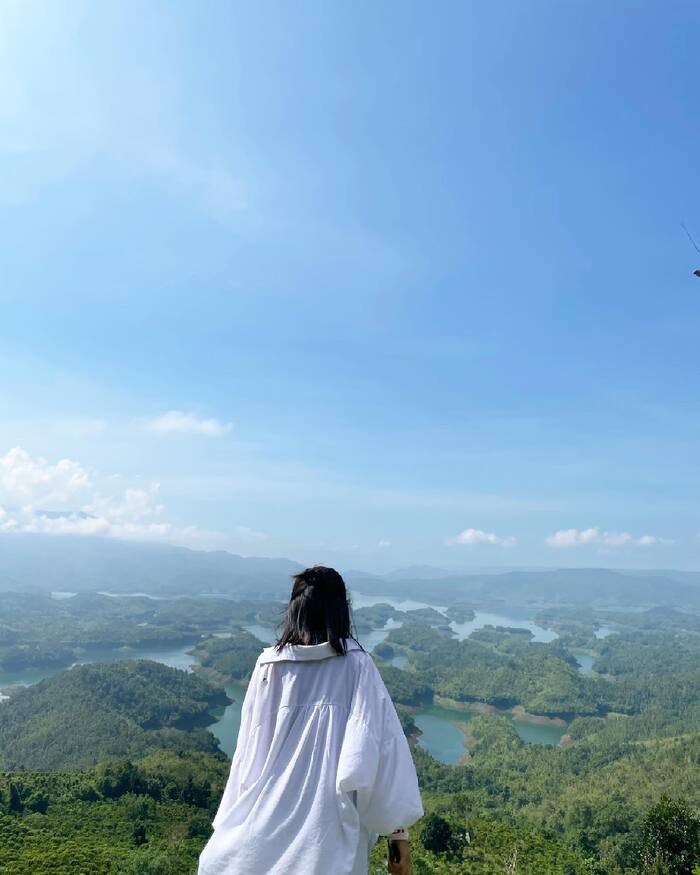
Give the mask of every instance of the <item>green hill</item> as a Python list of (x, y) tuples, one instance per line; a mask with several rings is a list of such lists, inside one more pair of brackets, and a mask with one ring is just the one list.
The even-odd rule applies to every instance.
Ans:
[(204, 727), (212, 722), (209, 710), (229, 703), (224, 693), (202, 678), (146, 660), (77, 666), (18, 692), (0, 708), (0, 769), (50, 770), (82, 768), (110, 758), (142, 756), (159, 747), (216, 751), (216, 740)]

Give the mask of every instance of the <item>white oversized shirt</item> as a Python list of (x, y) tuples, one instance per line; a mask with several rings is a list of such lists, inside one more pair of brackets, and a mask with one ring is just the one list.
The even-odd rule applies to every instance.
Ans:
[(346, 639), (347, 653), (339, 656), (329, 642), (313, 645), (287, 645), (279, 652), (273, 647), (266, 648), (258, 658), (242, 705), (241, 726), (228, 780), (214, 823), (214, 831), (201, 855), (197, 875), (367, 875), (368, 853), (378, 837), (391, 834), (397, 827), (413, 825), (424, 814), (411, 753), (395, 709), (373, 659), (352, 639)]

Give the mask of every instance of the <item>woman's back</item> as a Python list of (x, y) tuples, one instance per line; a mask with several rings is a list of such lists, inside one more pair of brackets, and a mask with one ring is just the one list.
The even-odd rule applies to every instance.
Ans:
[(215, 831), (200, 859), (199, 875), (263, 875), (274, 872), (283, 875), (353, 875), (367, 872), (367, 854), (378, 835), (389, 835), (398, 825), (410, 825), (423, 814), (413, 762), (395, 710), (372, 658), (352, 639), (343, 639), (348, 652), (339, 655), (330, 642), (309, 645), (293, 644), (265, 649), (256, 663), (243, 706), (239, 740), (224, 796), (214, 822)]
[(411, 826), (423, 813), (414, 765), (400, 722), (375, 664), (352, 636), (349, 598), (342, 577), (332, 568), (316, 566), (294, 575), (292, 591), (278, 642), (263, 651), (256, 662), (243, 705), (241, 727), (229, 777), (214, 823), (214, 832), (200, 858), (199, 875), (329, 875), (367, 875), (369, 849), (379, 835), (389, 835), (398, 827)]

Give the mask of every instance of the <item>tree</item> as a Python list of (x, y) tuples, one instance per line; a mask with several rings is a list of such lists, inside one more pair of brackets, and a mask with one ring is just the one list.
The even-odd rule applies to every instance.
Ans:
[(685, 800), (662, 796), (659, 802), (650, 809), (643, 823), (640, 859), (640, 872), (646, 875), (692, 875), (693, 869), (700, 861), (700, 819), (693, 813)]
[(134, 845), (138, 847), (142, 846), (147, 842), (146, 829), (145, 823), (141, 820), (138, 820), (134, 822), (132, 830), (132, 840)]
[(443, 818), (435, 814), (430, 814), (425, 819), (423, 827), (421, 831), (420, 838), (423, 845), (426, 849), (434, 853), (441, 854), (451, 851), (454, 843), (454, 838), (452, 829), (449, 823)]

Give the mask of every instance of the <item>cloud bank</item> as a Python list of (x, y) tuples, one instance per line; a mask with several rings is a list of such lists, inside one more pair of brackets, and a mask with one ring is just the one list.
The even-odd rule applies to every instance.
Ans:
[(103, 491), (96, 481), (95, 475), (76, 461), (64, 459), (52, 464), (42, 457), (33, 457), (20, 447), (15, 447), (0, 458), (0, 532), (29, 532), (51, 534), (98, 534), (119, 537), (163, 538), (176, 533), (171, 525), (159, 520), (164, 507), (157, 502), (158, 484), (150, 483), (144, 488), (130, 486), (118, 491)]
[(15, 447), (0, 457), (0, 533), (34, 533), (56, 535), (98, 535), (117, 538), (163, 541), (201, 548), (234, 548), (267, 540), (266, 534), (244, 526), (236, 526), (228, 533), (202, 530), (194, 526), (178, 527), (164, 519), (164, 505), (158, 501), (159, 484), (154, 482), (136, 485), (124, 485), (120, 477), (101, 477), (76, 461), (65, 459), (52, 463), (41, 457), (33, 457), (21, 447)]
[(598, 526), (580, 530), (574, 528), (559, 530), (548, 536), (545, 540), (548, 545), (555, 548), (567, 548), (591, 545), (610, 549), (634, 546), (645, 547), (672, 543), (672, 541), (649, 534), (634, 536), (628, 532), (613, 532), (603, 531)]

